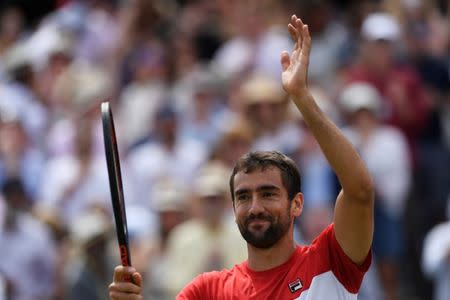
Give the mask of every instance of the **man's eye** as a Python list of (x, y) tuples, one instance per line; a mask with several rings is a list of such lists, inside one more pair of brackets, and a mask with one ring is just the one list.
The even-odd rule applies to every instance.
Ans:
[(250, 199), (249, 195), (248, 195), (242, 194), (244, 195), (240, 195), (236, 198), (240, 201), (246, 201)]

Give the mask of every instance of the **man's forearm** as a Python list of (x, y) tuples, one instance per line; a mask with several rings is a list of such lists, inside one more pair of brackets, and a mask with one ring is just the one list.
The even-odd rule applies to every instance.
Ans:
[(334, 123), (322, 112), (309, 92), (306, 92), (301, 95), (293, 96), (292, 99), (302, 114), (305, 122), (313, 134), (321, 148), (330, 165), (336, 174), (346, 195), (351, 199), (359, 199), (365, 201), (370, 198), (373, 193), (373, 186), (371, 177), (364, 163), (355, 149)]

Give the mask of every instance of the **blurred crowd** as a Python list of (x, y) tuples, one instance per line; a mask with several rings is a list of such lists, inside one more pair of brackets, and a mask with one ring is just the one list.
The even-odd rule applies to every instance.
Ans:
[[(306, 0), (302, 1), (274, 0), (96, 0), (4, 1), (0, 2), (0, 254), (0, 300), (108, 299), (107, 288), (119, 259), (112, 214), (100, 116), (101, 101), (111, 102), (116, 122), (133, 265), (144, 277), (145, 299), (171, 300), (183, 286), (201, 272), (231, 267), (246, 258), (246, 246), (235, 225), (228, 184), (229, 175), (236, 159), (250, 150), (280, 150), (293, 158), (300, 168), (306, 209), (296, 223), (297, 243), (310, 243), (332, 220), (334, 202), (340, 187), (311, 133), (281, 88), (280, 52), (293, 48), (286, 26), (293, 12), (309, 25), (313, 41), (308, 84), (318, 104), (347, 135), (367, 164), (376, 185), (374, 262), (363, 283), (359, 300), (450, 299), (450, 0)], [(38, 14), (36, 8), (43, 2), (49, 10)]]

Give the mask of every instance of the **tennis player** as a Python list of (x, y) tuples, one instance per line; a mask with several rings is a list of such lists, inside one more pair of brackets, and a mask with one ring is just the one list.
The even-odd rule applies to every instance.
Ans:
[[(308, 26), (294, 15), (288, 27), (296, 46), (290, 56), (286, 51), (281, 54), (283, 87), (298, 108), (340, 181), (342, 189), (337, 198), (333, 222), (308, 246), (297, 246), (293, 239), (293, 220), (301, 215), (303, 206), (303, 196), (300, 190), (300, 175), (292, 160), (278, 152), (256, 152), (245, 155), (237, 162), (230, 179), (230, 185), (236, 222), (248, 248), (248, 259), (230, 270), (217, 271), (200, 274), (179, 293), (177, 300), (218, 299), (314, 299), (339, 300), (356, 299), (364, 275), (371, 263), (371, 248), (373, 232), (373, 218), (374, 190), (371, 178), (363, 162), (351, 144), (317, 106), (307, 87), (307, 75), (311, 42)], [(124, 300), (141, 299), (141, 277), (132, 267), (119, 267), (115, 269), (113, 283), (109, 286), (110, 300)], [(122, 279), (131, 275), (134, 283)]]

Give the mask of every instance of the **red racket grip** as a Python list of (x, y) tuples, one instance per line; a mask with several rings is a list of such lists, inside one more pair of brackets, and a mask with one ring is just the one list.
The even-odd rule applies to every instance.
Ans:
[[(128, 250), (126, 246), (127, 245), (120, 245), (119, 248), (121, 260), (122, 266), (130, 266), (130, 264), (128, 258)], [(124, 278), (125, 281), (132, 282), (134, 283), (132, 276), (133, 275), (126, 275)]]

